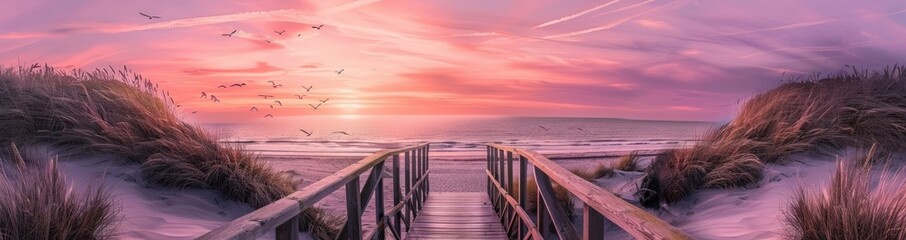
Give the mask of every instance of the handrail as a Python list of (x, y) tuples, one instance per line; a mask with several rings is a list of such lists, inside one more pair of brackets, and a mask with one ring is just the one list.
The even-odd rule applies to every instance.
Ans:
[[(605, 217), (637, 239), (693, 239), (685, 233), (652, 215), (576, 175), (542, 155), (534, 151), (496, 144), (487, 144), (488, 186), (487, 190), (508, 234), (519, 239), (542, 239), (552, 223), (559, 239), (603, 239), (603, 222)], [(583, 229), (581, 237), (556, 199), (552, 189), (553, 182), (563, 187), (583, 202)], [(526, 187), (528, 164), (532, 164), (537, 188), (537, 214), (535, 223), (525, 214)], [(519, 175), (514, 176), (513, 170), (514, 154), (518, 159)], [(514, 198), (510, 193), (514, 192), (514, 177), (518, 177), (518, 195)], [(595, 228), (587, 226), (600, 226)], [(518, 219), (522, 220), (514, 224)]]
[[(371, 239), (384, 239), (387, 227), (395, 239), (400, 239), (401, 224), (405, 223), (408, 229), (411, 222), (421, 209), (428, 195), (428, 157), (430, 142), (414, 146), (396, 149), (379, 151), (304, 188), (232, 221), (197, 238), (202, 239), (254, 239), (263, 235), (270, 231), (276, 230), (277, 239), (298, 239), (299, 215), (305, 210), (345, 185), (347, 198), (347, 221), (338, 239), (363, 239), (361, 218), (370, 198), (374, 196), (375, 207), (377, 227), (369, 234)], [(384, 164), (388, 158), (392, 159), (394, 207), (385, 215), (383, 205), (383, 174)], [(360, 192), (359, 176), (370, 169), (371, 173)], [(404, 184), (400, 178), (400, 166), (399, 162), (401, 153), (404, 157)]]

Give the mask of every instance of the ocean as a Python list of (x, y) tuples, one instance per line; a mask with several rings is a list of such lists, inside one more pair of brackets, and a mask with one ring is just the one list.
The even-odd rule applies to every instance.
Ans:
[[(544, 154), (567, 156), (580, 153), (590, 156), (635, 150), (651, 150), (680, 147), (696, 141), (705, 133), (718, 125), (710, 122), (658, 121), (598, 118), (511, 117), (491, 116), (369, 116), (353, 117), (331, 116), (306, 116), (262, 119), (239, 123), (226, 123), (204, 124), (206, 128), (218, 133), (224, 143), (237, 144), (246, 149), (268, 155), (319, 157), (353, 157), (366, 156), (381, 149), (396, 148), (423, 142), (431, 142), (431, 158), (452, 159), (465, 159), (483, 156), (486, 143), (496, 143), (531, 149)], [(311, 132), (311, 136), (307, 136), (301, 129)]]

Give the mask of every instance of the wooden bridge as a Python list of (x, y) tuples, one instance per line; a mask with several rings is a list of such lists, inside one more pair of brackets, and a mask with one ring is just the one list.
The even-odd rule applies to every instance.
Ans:
[[(639, 208), (579, 177), (534, 151), (495, 144), (487, 145), (487, 193), (437, 192), (431, 193), (428, 177), (430, 173), (429, 143), (415, 146), (377, 152), (315, 183), (199, 237), (198, 239), (255, 239), (274, 231), (277, 239), (300, 239), (299, 214), (345, 185), (347, 221), (337, 239), (459, 239), (603, 239), (605, 220), (613, 223), (637, 239), (692, 239), (688, 235)], [(555, 198), (553, 189), (554, 183), (563, 187), (583, 203), (581, 233)], [(384, 202), (384, 166), (388, 164), (392, 172), (392, 202), (389, 208)], [(363, 230), (363, 214), (370, 202), (374, 208), (374, 227)], [(536, 196), (527, 196), (527, 180), (530, 174), (536, 181)], [(537, 198), (534, 216), (525, 209), (528, 197)], [(368, 172), (366, 181), (362, 185), (359, 177)]]

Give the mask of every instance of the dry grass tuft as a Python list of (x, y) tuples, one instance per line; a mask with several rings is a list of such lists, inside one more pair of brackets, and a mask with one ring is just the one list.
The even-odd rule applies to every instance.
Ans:
[[(20, 165), (14, 169), (0, 167), (0, 216), (0, 239), (107, 239), (111, 237), (112, 230), (117, 218), (117, 209), (110, 193), (106, 187), (95, 187), (86, 189), (81, 192), (73, 191), (65, 182), (56, 166), (56, 160), (43, 164)], [(21, 155), (13, 154), (11, 159), (16, 159), (23, 163)]]
[(0, 145), (15, 142), (30, 144), (49, 144), (71, 154), (94, 154), (101, 153), (117, 155), (131, 162), (141, 164), (143, 176), (147, 181), (167, 187), (216, 189), (228, 198), (247, 203), (256, 208), (266, 205), (292, 192), (293, 186), (290, 180), (269, 168), (254, 155), (237, 148), (218, 144), (216, 138), (197, 127), (182, 121), (174, 113), (176, 109), (175, 104), (167, 92), (159, 89), (157, 85), (126, 69), (100, 69), (89, 72), (78, 70), (64, 72), (48, 67), (37, 69), (23, 67), (15, 68), (0, 68), (0, 133)]
[(609, 164), (599, 164), (594, 167), (590, 169), (586, 170), (578, 169), (571, 169), (570, 171), (580, 177), (588, 181), (592, 181), (599, 178), (610, 177), (614, 175), (614, 168)]
[[(566, 212), (568, 216), (572, 217), (575, 216), (575, 205), (572, 200), (572, 196), (568, 190), (562, 186), (556, 183), (552, 183), (552, 187), (556, 200)], [(533, 178), (527, 178), (526, 183), (526, 212), (537, 212), (538, 204), (537, 200), (538, 192), (537, 181)], [(519, 184), (518, 181), (513, 183), (513, 191), (512, 196), (518, 199), (519, 193)]]
[(641, 156), (640, 156), (638, 151), (632, 151), (627, 155), (621, 156), (619, 160), (615, 164), (612, 168), (623, 171), (638, 171), (639, 169), (638, 163)]
[(879, 71), (856, 71), (818, 80), (788, 82), (774, 89), (755, 96), (744, 104), (736, 118), (707, 135), (704, 141), (688, 149), (672, 151), (657, 159), (648, 170), (640, 191), (640, 197), (672, 203), (690, 194), (697, 188), (708, 187), (730, 188), (748, 185), (761, 181), (764, 164), (783, 163), (789, 155), (800, 153), (821, 153), (847, 146), (867, 149), (876, 143), (878, 152), (886, 154), (906, 148), (906, 67), (895, 67)]
[(868, 168), (854, 167), (840, 161), (833, 179), (826, 188), (818, 190), (807, 189), (801, 186), (784, 213), (791, 237), (797, 239), (906, 239), (906, 197), (906, 188), (890, 183), (903, 183), (903, 175), (884, 175), (878, 185), (873, 192), (870, 186), (871, 178)]

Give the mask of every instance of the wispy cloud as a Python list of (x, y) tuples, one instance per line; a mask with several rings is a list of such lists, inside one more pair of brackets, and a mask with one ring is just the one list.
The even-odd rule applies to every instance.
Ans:
[(620, 0), (613, 0), (606, 3), (590, 8), (574, 14), (561, 17), (557, 19), (546, 22), (532, 28), (535, 29), (541, 28), (559, 23), (580, 17), (587, 14), (597, 11), (613, 4), (620, 2)]

